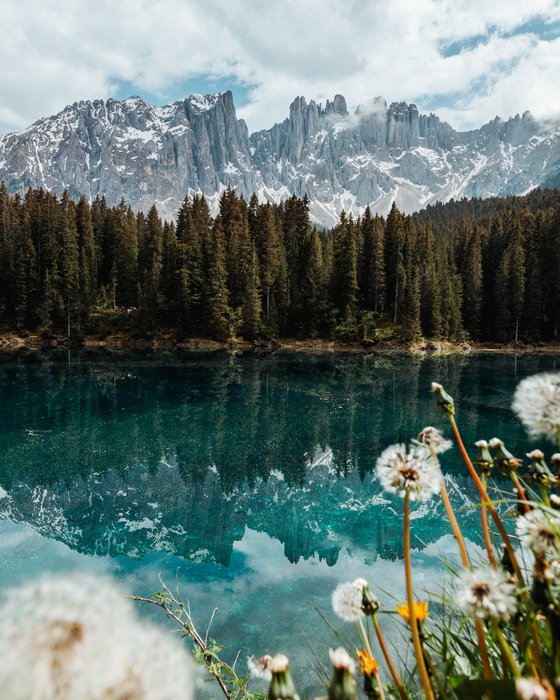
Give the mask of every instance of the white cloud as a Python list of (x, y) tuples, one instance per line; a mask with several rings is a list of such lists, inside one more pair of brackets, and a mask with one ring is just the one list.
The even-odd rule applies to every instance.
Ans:
[[(560, 21), (560, 0), (533, 0), (524, 6), (505, 0), (351, 0), (283, 0), (277, 3), (262, 3), (257, 0), (109, 0), (52, 0), (3, 0), (2, 9), (3, 42), (0, 46), (0, 129), (18, 129), (77, 100), (112, 96), (119, 81), (129, 82), (137, 93), (149, 92), (165, 98), (179, 99), (180, 84), (191, 78), (227, 76), (250, 87), (248, 104), (238, 111), (248, 122), (250, 130), (269, 126), (287, 116), (288, 105), (297, 94), (321, 101), (337, 92), (344, 94), (351, 108), (380, 94), (390, 100), (404, 100), (435, 108), (458, 127), (474, 127), (497, 114), (505, 117), (529, 109), (541, 118), (560, 114), (560, 87), (556, 75), (560, 61), (560, 40), (547, 40), (522, 29), (530, 20), (532, 28)], [(463, 50), (448, 56), (449, 48), (463, 41)]]

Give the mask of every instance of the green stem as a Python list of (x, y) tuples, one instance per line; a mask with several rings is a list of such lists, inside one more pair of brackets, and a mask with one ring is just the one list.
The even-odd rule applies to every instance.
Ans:
[(358, 621), (358, 625), (360, 630), (363, 642), (369, 655), (373, 658), (373, 654), (367, 633), (361, 617), (360, 617)]
[(501, 648), (512, 673), (515, 678), (521, 678), (521, 672), (510, 647), (502, 631), (496, 623), (494, 626), (494, 630), (498, 639)]
[(521, 584), (525, 587), (525, 582), (510, 539), (500, 518), (497, 513), (481, 480), (474, 468), (462, 441), (454, 416), (448, 413), (451, 425), (460, 451), (464, 461), (484, 503), (487, 507), (499, 531), (512, 563), (516, 576)]
[(426, 696), (426, 700), (435, 700), (435, 696), (431, 684), (426, 667), (418, 626), (418, 622), (415, 615), (412, 582), (412, 572), (410, 550), (410, 497), (407, 491), (404, 500), (404, 557), (406, 589), (411, 631), (414, 650), (421, 682)]
[(401, 700), (407, 700), (407, 696), (401, 681), (394, 666), (388, 650), (385, 643), (376, 614), (373, 617), (373, 623), (381, 649), (388, 667), (391, 675), (399, 693)]

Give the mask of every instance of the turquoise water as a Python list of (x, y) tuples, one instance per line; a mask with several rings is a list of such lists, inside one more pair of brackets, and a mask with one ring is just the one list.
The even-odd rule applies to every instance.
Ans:
[[(499, 435), (517, 455), (527, 452), (525, 436), (509, 407), (515, 383), (532, 372), (556, 369), (560, 359), (550, 356), (483, 355), (424, 359), (346, 354), (311, 355), (285, 353), (263, 356), (189, 352), (108, 357), (79, 353), (1, 359), (0, 369), (0, 590), (46, 572), (90, 571), (114, 576), (128, 593), (147, 595), (159, 588), (159, 575), (189, 598), (195, 618), (203, 630), (217, 606), (210, 633), (228, 646), (231, 659), (239, 649), (242, 670), (247, 654), (283, 651), (291, 655), (302, 682), (312, 684), (309, 644), (326, 648), (336, 641), (314, 608), (329, 612), (331, 591), (338, 582), (364, 575), (388, 606), (403, 598), (401, 501), (383, 495), (371, 474), (377, 456), (386, 445), (415, 436), (427, 424), (445, 427), (431, 400), (430, 383), (439, 380), (455, 398), (466, 444)], [(441, 557), (456, 555), (441, 503), (435, 502), (414, 509), (415, 580), (418, 593), (437, 587), (442, 579)], [(455, 449), (443, 457), (450, 493), (470, 541), (479, 543), (477, 515), (468, 509), (476, 497)], [(402, 632), (390, 619), (387, 634), (396, 641)], [(351, 627), (339, 623), (343, 634), (352, 635)]]

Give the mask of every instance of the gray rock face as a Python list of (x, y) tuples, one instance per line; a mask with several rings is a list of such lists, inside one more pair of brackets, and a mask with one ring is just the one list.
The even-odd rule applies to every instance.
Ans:
[(195, 95), (166, 107), (152, 107), (136, 96), (123, 101), (112, 100), (74, 103), (57, 115), (40, 120), (21, 133), (0, 136), (0, 177), (12, 192), (23, 192), (29, 187), (45, 187), (60, 194), (66, 188), (73, 197), (104, 195), (110, 205), (124, 197), (135, 209), (146, 211), (154, 202), (164, 216), (173, 217), (186, 194), (203, 193), (216, 209), (221, 190), (230, 185), (247, 198), (255, 191), (261, 200), (278, 202), (294, 194), (309, 195), (313, 220), (331, 226), (343, 208), (357, 215), (369, 204), (374, 212), (386, 214), (393, 201), (407, 214), (435, 202), (466, 197), (481, 197), (523, 194), (540, 185), (558, 181), (560, 169), (560, 125), (540, 124), (528, 112), (505, 121), (497, 118), (475, 131), (459, 132), (433, 114), (421, 115), (414, 104), (386, 102), (378, 97), (349, 114), (345, 99), (338, 94), (324, 106), (298, 96), (291, 104), (287, 120), (249, 136), (245, 122), (238, 120), (230, 91), (215, 95)]

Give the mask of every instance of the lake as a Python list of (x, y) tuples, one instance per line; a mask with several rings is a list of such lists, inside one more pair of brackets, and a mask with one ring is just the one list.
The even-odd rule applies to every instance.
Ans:
[[(282, 651), (291, 656), (301, 690), (316, 690), (310, 645), (326, 650), (337, 642), (315, 608), (330, 613), (330, 594), (338, 582), (364, 576), (389, 609), (404, 598), (401, 501), (384, 494), (371, 475), (378, 455), (388, 444), (411, 439), (426, 425), (447, 426), (433, 404), (429, 384), (438, 380), (455, 398), (464, 439), (469, 447), (479, 438), (502, 437), (516, 455), (525, 455), (529, 443), (509, 407), (518, 380), (535, 372), (558, 369), (560, 358), (554, 356), (485, 354), (424, 359), (390, 355), (277, 353), (263, 356), (218, 352), (133, 353), (114, 357), (75, 351), (2, 357), (0, 369), (0, 590), (47, 572), (89, 571), (114, 576), (129, 594), (148, 595), (160, 589), (159, 576), (189, 597), (194, 617), (204, 631), (216, 606), (210, 634), (227, 646), (229, 660), (240, 650), (240, 668), (244, 671), (246, 655)], [(413, 537), (417, 595), (441, 585), (444, 558), (457, 556), (442, 504), (436, 501), (413, 508)], [(475, 493), (455, 448), (442, 458), (452, 501), (474, 550), (480, 543)], [(398, 641), (404, 631), (392, 618), (386, 618), (388, 637)], [(352, 626), (339, 622), (342, 635), (351, 638)], [(158, 611), (144, 608), (141, 613), (154, 616)]]

